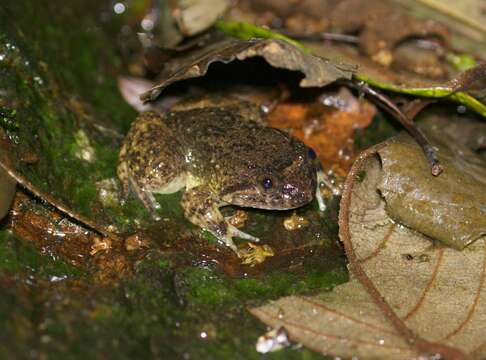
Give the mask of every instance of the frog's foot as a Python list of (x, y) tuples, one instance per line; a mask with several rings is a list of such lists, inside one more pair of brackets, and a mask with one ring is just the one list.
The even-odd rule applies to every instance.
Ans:
[(260, 239), (256, 237), (246, 233), (238, 229), (232, 225), (228, 224), (228, 231), (231, 237), (237, 237), (254, 242), (260, 242)]
[(239, 237), (251, 241), (258, 242), (259, 239), (251, 235), (245, 233), (227, 222), (219, 210), (220, 206), (225, 205), (213, 194), (209, 188), (202, 185), (187, 190), (183, 195), (181, 202), (185, 217), (194, 224), (209, 231), (214, 235), (222, 242), (229, 247), (236, 253), (238, 253), (237, 249), (233, 241), (233, 237)]
[(135, 182), (131, 177), (130, 182), (132, 188), (135, 192), (152, 217), (155, 221), (159, 221), (161, 218), (157, 211), (160, 207), (160, 204), (156, 200), (152, 193), (152, 192), (146, 190), (141, 186)]
[(212, 231), (210, 232), (217, 237), (219, 241), (223, 243), (227, 246), (234, 252), (238, 255), (238, 249), (234, 243), (230, 234), (224, 235), (226, 236), (221, 236), (216, 233)]
[(320, 187), (320, 183), (318, 182), (316, 189), (316, 197), (320, 211), (323, 212), (326, 210), (326, 205), (323, 198)]
[(242, 260), (242, 264), (252, 267), (261, 263), (265, 261), (266, 257), (274, 256), (275, 254), (273, 250), (270, 246), (266, 245), (257, 245), (252, 243), (248, 243), (249, 248), (242, 249), (238, 250), (237, 254)]
[[(238, 229), (230, 224), (226, 224), (227, 230), (225, 234), (221, 236), (221, 231), (211, 231), (218, 239), (220, 241), (230, 248), (235, 252), (238, 257), (241, 257), (240, 250), (236, 246), (233, 241), (233, 237), (237, 237), (245, 239), (254, 242), (259, 242), (259, 239), (249, 234), (243, 232)], [(254, 244), (248, 243), (251, 247)]]

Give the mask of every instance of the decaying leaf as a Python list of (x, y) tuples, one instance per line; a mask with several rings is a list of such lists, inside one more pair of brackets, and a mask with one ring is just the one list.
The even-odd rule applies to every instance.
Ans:
[(177, 70), (173, 71), (174, 67), (169, 64), (163, 68), (171, 69), (169, 73), (160, 74), (162, 81), (141, 96), (141, 100), (148, 101), (155, 100), (164, 88), (177, 81), (198, 77), (205, 75), (210, 65), (216, 62), (228, 63), (237, 60), (243, 60), (254, 57), (262, 57), (273, 67), (302, 72), (304, 77), (299, 84), (303, 87), (321, 87), (341, 78), (351, 79), (354, 68), (344, 64), (334, 63), (326, 59), (309, 54), (285, 41), (276, 39), (256, 39), (247, 41), (234, 39), (222, 38), (221, 39), (177, 58)]
[[(330, 1), (307, 0), (294, 2), (284, 7), (277, 1), (269, 0), (246, 0), (238, 2), (237, 8), (231, 10), (229, 18), (274, 28), (280, 25), (284, 31), (289, 31), (299, 37), (305, 37), (324, 40), (333, 38), (323, 33), (336, 35), (333, 39), (339, 42), (349, 43), (350, 35), (355, 38), (354, 43), (358, 45), (361, 53), (381, 64), (387, 66), (391, 64), (396, 56), (392, 53), (396, 46), (406, 40), (412, 38), (429, 39), (433, 38), (442, 42), (446, 42), (448, 37), (448, 28), (435, 21), (426, 21), (410, 15), (404, 8), (388, 1), (371, 0), (352, 0)], [(437, 63), (437, 67), (442, 68), (444, 64)]]
[(485, 4), (483, 0), (464, 0), (451, 2), (438, 0), (415, 0), (416, 2), (420, 2), (436, 11), (458, 20), (471, 27), (479, 30), (484, 33), (486, 33), (486, 28), (485, 19), (486, 21)]
[(346, 0), (340, 2), (333, 11), (331, 15), (332, 28), (346, 33), (353, 33), (359, 30), (360, 36), (360, 47), (363, 52), (377, 62), (384, 65), (389, 65), (393, 59), (392, 50), (397, 44), (405, 39), (412, 37), (430, 37), (434, 36), (443, 39), (447, 39), (448, 32), (446, 27), (434, 21), (423, 21), (408, 15), (404, 11), (396, 10), (391, 4), (386, 1), (380, 1)]
[(315, 103), (303, 102), (281, 102), (266, 116), (271, 127), (291, 129), (291, 134), (305, 142), (310, 147), (315, 150), (323, 167), (327, 170), (332, 170), (336, 175), (345, 177), (350, 168), (357, 153), (354, 148), (354, 132), (358, 129), (366, 128), (371, 122), (376, 114), (376, 107), (364, 99), (358, 99), (346, 88), (342, 87), (337, 93), (326, 92)]
[(430, 141), (440, 148), (439, 157), (446, 168), (441, 176), (434, 178), (427, 177), (428, 165), (417, 161), (422, 155), (413, 142), (408, 141), (408, 137), (400, 136), (379, 152), (384, 174), (378, 188), (385, 200), (387, 213), (393, 220), (417, 230), (452, 247), (460, 250), (486, 233), (486, 163), (467, 148), (459, 145), (447, 146), (455, 141), (442, 132), (437, 131), (439, 127), (445, 125), (437, 120), (432, 127), (424, 128)]
[[(430, 176), (426, 162), (417, 145), (400, 137), (365, 151), (354, 164), (347, 181), (340, 212), (340, 237), (344, 244), (353, 277), (351, 281), (335, 288), (332, 292), (310, 297), (297, 296), (287, 297), (258, 308), (251, 309), (252, 314), (273, 327), (284, 326), (293, 340), (322, 353), (347, 358), (355, 356), (361, 359), (408, 359), (439, 354), (443, 359), (483, 359), (486, 355), (486, 341), (484, 335), (484, 323), (486, 319), (486, 290), (484, 282), (486, 274), (486, 236), (481, 237), (461, 251), (456, 250), (433, 241), (419, 232), (424, 230), (423, 224), (413, 224), (420, 227), (414, 230), (393, 221), (386, 211), (387, 205), (379, 190), (385, 184), (391, 186), (392, 173), (398, 166), (398, 159), (392, 159), (391, 153), (404, 145), (409, 151), (400, 160), (413, 159), (414, 164), (402, 163), (403, 168), (413, 166), (423, 170), (409, 176), (402, 174), (402, 181), (408, 181), (410, 195), (422, 192), (428, 181), (434, 182), (440, 187), (427, 194), (427, 201), (434, 201), (435, 211), (440, 212), (445, 198), (433, 200), (439, 190), (455, 194), (466, 193), (472, 189), (463, 189), (475, 181), (480, 182), (477, 176), (461, 184), (454, 178), (459, 170), (469, 168), (471, 162), (478, 164), (481, 160), (469, 151), (450, 159), (442, 144), (437, 143), (445, 171), (439, 178)], [(468, 204), (461, 203), (461, 194), (448, 200), (455, 213), (442, 217), (443, 222), (439, 224), (433, 212), (429, 221), (439, 227), (447, 227), (446, 221), (456, 221), (455, 216), (463, 216), (463, 223), (474, 222), (469, 230), (474, 232), (485, 225), (484, 192), (473, 184), (478, 200), (464, 199)], [(445, 124), (434, 122), (425, 130), (433, 142), (439, 138), (438, 132)], [(483, 203), (478, 210), (483, 217), (473, 219), (466, 208), (470, 204)], [(447, 131), (442, 133), (441, 142), (447, 142)], [(451, 183), (459, 184), (453, 189)]]
[[(381, 89), (416, 96), (432, 98), (444, 98), (461, 103), (469, 107), (481, 115), (486, 116), (486, 105), (481, 101), (485, 97), (484, 90), (471, 92), (471, 94), (457, 90), (463, 87), (456, 87), (455, 80), (461, 80), (462, 74), (458, 77), (450, 79), (450, 82), (439, 81), (412, 73), (391, 71), (386, 67), (377, 64), (351, 50), (347, 47), (307, 43), (304, 45), (291, 39), (293, 43), (299, 44), (301, 48), (318, 56), (324, 56), (337, 64), (344, 58), (347, 64), (353, 64), (358, 71), (353, 75), (354, 79), (358, 80)], [(269, 39), (275, 38), (274, 40), (282, 37), (282, 34), (259, 28), (248, 24), (242, 24), (238, 26), (244, 30), (240, 32), (235, 30), (236, 26), (232, 23), (228, 32), (232, 36), (244, 39), (262, 38)], [(479, 64), (473, 71), (469, 71), (468, 74), (478, 71), (483, 65)], [(219, 28), (224, 30), (225, 26), (220, 25)]]

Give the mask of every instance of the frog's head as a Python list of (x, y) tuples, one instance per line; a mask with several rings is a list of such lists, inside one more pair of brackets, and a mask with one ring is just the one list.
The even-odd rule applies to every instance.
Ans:
[(246, 172), (240, 172), (239, 184), (234, 186), (223, 194), (223, 198), (226, 202), (238, 206), (272, 210), (285, 210), (300, 207), (312, 201), (316, 190), (316, 161), (314, 151), (298, 140), (285, 134), (286, 142), (273, 149), (273, 152), (267, 152), (251, 163), (246, 165)]

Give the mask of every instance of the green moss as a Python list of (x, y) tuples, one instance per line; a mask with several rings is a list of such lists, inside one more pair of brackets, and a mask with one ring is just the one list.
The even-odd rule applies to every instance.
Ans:
[[(111, 42), (94, 22), (95, 16), (86, 16), (87, 10), (96, 8), (78, 0), (60, 8), (52, 3), (45, 4), (20, 2), (13, 6), (0, 9), (0, 21), (3, 25), (1, 29), (0, 46), (4, 60), (0, 62), (0, 76), (3, 88), (9, 91), (8, 103), (16, 106), (2, 107), (1, 126), (15, 131), (16, 140), (20, 151), (34, 152), (41, 157), (35, 166), (18, 164), (18, 169), (37, 186), (58, 198), (71, 207), (86, 216), (99, 219), (99, 214), (94, 214), (93, 209), (101, 209), (95, 182), (115, 176), (119, 140), (135, 115), (133, 110), (127, 105), (118, 92), (115, 76), (109, 76), (108, 67), (112, 70), (121, 65), (114, 48), (105, 45)], [(91, 163), (79, 157), (79, 153), (86, 149), (87, 144), (80, 142), (80, 134), (84, 134), (96, 156), (96, 163)], [(111, 132), (100, 132), (93, 126), (95, 121), (98, 126), (107, 127)], [(13, 27), (10, 18), (18, 19)], [(117, 214), (123, 214), (122, 209), (116, 209)], [(111, 134), (119, 134), (115, 141)], [(44, 23), (44, 19), (49, 19), (48, 25)], [(92, 31), (78, 30), (88, 28)], [(79, 13), (86, 14), (79, 18)]]
[[(90, 276), (57, 259), (55, 254), (42, 257), (28, 242), (16, 238), (7, 232), (0, 230), (0, 282), (10, 283), (0, 295), (0, 320), (3, 324), (0, 358), (18, 358), (26, 354), (53, 359), (110, 358), (124, 359), (143, 358), (226, 358), (261, 359), (254, 349), (255, 339), (265, 331), (265, 327), (246, 312), (248, 305), (290, 294), (328, 288), (346, 279), (346, 272), (341, 260), (323, 269), (308, 268), (303, 275), (274, 271), (259, 278), (232, 279), (215, 270), (193, 266), (179, 269), (174, 266), (181, 262), (176, 256), (191, 257), (186, 254), (173, 255), (170, 251), (157, 258), (135, 259), (136, 275), (112, 286), (92, 284)], [(12, 6), (0, 7), (0, 49), (6, 60), (0, 62), (0, 88), (8, 90), (8, 99), (2, 98), (0, 125), (8, 130), (20, 153), (24, 151), (36, 153), (40, 160), (34, 164), (17, 163), (18, 170), (37, 186), (56, 197), (75, 210), (100, 222), (113, 223), (122, 231), (129, 232), (150, 223), (149, 214), (134, 196), (122, 205), (112, 203), (103, 209), (96, 185), (103, 180), (115, 178), (119, 144), (136, 114), (119, 95), (116, 80), (121, 64), (113, 45), (113, 34), (105, 33), (98, 20), (102, 11), (96, 0), (72, 0), (67, 7), (51, 2), (9, 1)], [(184, 219), (178, 194), (157, 197), (162, 206), (161, 215), (169, 218), (180, 228), (197, 229)], [(258, 235), (271, 234), (274, 225), (281, 222), (283, 214), (251, 212), (252, 222), (248, 229)], [(268, 359), (316, 359), (321, 357), (306, 350), (285, 350), (279, 354), (267, 355)], [(94, 150), (94, 161), (83, 160), (79, 153), (86, 149)], [(199, 337), (202, 331), (215, 332), (207, 341)], [(172, 233), (160, 232), (161, 238), (170, 237)]]
[(309, 269), (304, 276), (295, 274), (288, 272), (274, 271), (259, 278), (231, 279), (210, 269), (193, 267), (185, 269), (182, 273), (186, 285), (189, 290), (187, 295), (192, 303), (213, 307), (218, 307), (224, 304), (237, 303), (248, 301), (275, 299), (284, 296), (312, 291), (317, 289), (326, 290), (332, 289), (335, 285), (347, 281), (347, 272), (344, 266), (331, 271)]
[(6, 130), (8, 130), (13, 131), (18, 129), (19, 127), (19, 123), (17, 122), (16, 117), (17, 111), (14, 109), (8, 109), (10, 108), (0, 106), (0, 126)]
[(19, 239), (6, 230), (0, 231), (0, 272), (16, 273), (17, 272), (26, 272), (34, 274), (39, 277), (59, 278), (74, 277), (79, 276), (83, 273), (78, 269), (60, 260), (46, 256), (41, 256), (33, 246)]

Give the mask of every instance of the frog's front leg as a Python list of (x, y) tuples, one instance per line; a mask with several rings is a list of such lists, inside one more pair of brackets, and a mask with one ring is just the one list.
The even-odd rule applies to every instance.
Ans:
[(238, 237), (258, 243), (259, 239), (251, 235), (245, 233), (239, 230), (227, 222), (219, 210), (220, 207), (226, 205), (217, 198), (210, 190), (207, 186), (202, 185), (186, 190), (182, 198), (181, 203), (185, 216), (190, 222), (203, 228), (209, 231), (228, 246), (239, 255), (237, 248), (232, 239), (234, 237)]

